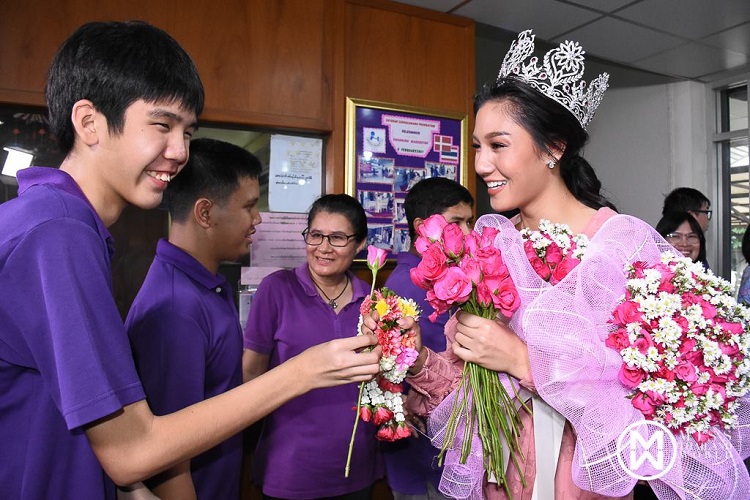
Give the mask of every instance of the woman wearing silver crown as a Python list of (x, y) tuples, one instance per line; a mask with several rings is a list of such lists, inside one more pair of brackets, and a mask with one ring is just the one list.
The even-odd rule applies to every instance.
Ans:
[[(631, 498), (636, 481), (646, 478), (659, 498), (740, 499), (750, 496), (750, 479), (741, 459), (750, 454), (750, 405), (745, 397), (737, 399), (737, 424), (733, 430), (712, 429), (714, 439), (700, 447), (687, 435), (660, 434), (659, 429), (644, 425), (636, 439), (632, 432), (644, 423), (644, 416), (629, 400), (630, 391), (617, 378), (623, 362), (619, 352), (605, 345), (613, 313), (625, 290), (625, 265), (636, 261), (657, 262), (670, 247), (649, 225), (632, 217), (618, 214), (600, 192), (601, 184), (590, 165), (579, 155), (588, 137), (585, 130), (607, 87), (608, 74), (601, 75), (587, 87), (583, 80), (584, 52), (577, 43), (565, 42), (545, 55), (541, 62), (533, 56), (534, 36), (529, 30), (520, 34), (503, 61), (498, 80), (485, 88), (475, 99), (476, 122), (473, 137), (476, 173), (485, 180), (493, 209), (500, 211), (521, 210), (512, 221), (498, 215), (487, 215), (477, 220), (477, 230), (490, 226), (500, 230), (494, 244), (501, 252), (523, 301), (508, 325), (459, 311), (445, 328), (452, 347), (440, 355), (422, 346), (408, 381), (412, 387), (407, 405), (416, 414), (430, 414), (430, 435), (440, 435), (448, 420), (463, 361), (475, 362), (521, 384), (525, 390), (520, 397), (529, 400), (533, 416), (521, 410), (523, 425), (516, 455), (521, 467), (507, 466), (505, 486), (493, 484), (482, 469), (463, 464), (448, 452), (440, 491), (455, 498), (572, 499)], [(521, 229), (538, 230), (542, 220), (566, 225), (572, 234), (588, 236), (589, 242), (579, 264), (554, 286), (534, 271), (525, 252)], [(632, 461), (636, 450), (645, 456)], [(365, 328), (375, 327), (369, 318)]]

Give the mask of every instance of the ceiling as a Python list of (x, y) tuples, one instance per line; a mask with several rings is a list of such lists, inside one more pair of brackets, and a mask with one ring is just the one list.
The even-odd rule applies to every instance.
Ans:
[(708, 82), (750, 71), (750, 0), (436, 0), (397, 0), (402, 3), (474, 19), (478, 23), (494, 26), (515, 33), (531, 28), (539, 39), (556, 44), (566, 40), (578, 41), (588, 54), (627, 66), (674, 78)]

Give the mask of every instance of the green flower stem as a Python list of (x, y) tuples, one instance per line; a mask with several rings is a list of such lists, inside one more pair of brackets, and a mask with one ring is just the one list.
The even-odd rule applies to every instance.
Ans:
[[(519, 442), (521, 423), (519, 412), (513, 400), (519, 396), (514, 385), (512, 396), (506, 391), (496, 372), (482, 367), (468, 361), (464, 366), (461, 379), (458, 385), (439, 458), (441, 466), (446, 452), (454, 447), (459, 423), (464, 422), (465, 426), (461, 440), (460, 463), (465, 463), (471, 451), (472, 440), (475, 426), (481, 442), (484, 466), (486, 471), (494, 475), (499, 484), (505, 488), (507, 493), (506, 472), (507, 458), (503, 456), (501, 434), (509, 448), (510, 459), (523, 480), (521, 465), (517, 456), (520, 451)], [(496, 320), (496, 310), (491, 306), (479, 306), (474, 291), (472, 297), (461, 308), (466, 312), (488, 319)], [(523, 402), (521, 405), (524, 410), (531, 411)]]
[(348, 478), (350, 469), (350, 465), (356, 433), (357, 428), (360, 417), (361, 401), (365, 385), (365, 382), (360, 382), (359, 393), (357, 403), (355, 420), (349, 446), (346, 464), (345, 469), (345, 477)]

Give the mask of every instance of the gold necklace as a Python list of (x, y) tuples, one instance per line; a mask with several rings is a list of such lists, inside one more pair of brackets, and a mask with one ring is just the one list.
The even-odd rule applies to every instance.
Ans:
[(349, 284), (349, 279), (348, 275), (344, 275), (346, 276), (346, 282), (344, 287), (340, 293), (334, 298), (330, 298), (321, 287), (314, 278), (311, 277), (312, 280), (317, 289), (319, 290), (328, 301), (328, 305), (333, 309), (337, 309), (338, 305), (336, 301), (338, 299), (343, 295)]

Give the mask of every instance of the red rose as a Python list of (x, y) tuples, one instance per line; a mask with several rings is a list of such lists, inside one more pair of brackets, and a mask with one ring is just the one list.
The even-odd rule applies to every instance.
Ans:
[(563, 260), (563, 256), (561, 248), (555, 242), (551, 242), (545, 251), (544, 261), (548, 264), (552, 269)]
[(652, 418), (655, 412), (655, 406), (653, 402), (650, 397), (642, 393), (638, 393), (632, 398), (631, 403), (633, 407), (637, 409), (647, 418)]
[(618, 329), (618, 330), (610, 334), (605, 341), (605, 345), (618, 351), (618, 352), (625, 348), (630, 346), (629, 336), (626, 330), (622, 329)]
[(564, 259), (556, 266), (552, 272), (550, 279), (550, 284), (556, 284), (560, 282), (566, 276), (580, 263), (580, 259), (570, 258)]
[(392, 411), (387, 408), (383, 406), (378, 406), (375, 411), (373, 418), (373, 423), (376, 425), (380, 425), (392, 419), (394, 415)]
[(637, 387), (643, 381), (645, 377), (645, 373), (641, 369), (635, 368), (631, 369), (625, 364), (623, 364), (620, 369), (618, 375), (618, 379), (623, 385), (629, 389), (633, 389)]
[(617, 323), (624, 325), (635, 322), (639, 322), (642, 321), (642, 314), (639, 309), (640, 307), (638, 303), (631, 301), (624, 301), (615, 308), (614, 317)]
[(510, 278), (502, 281), (496, 292), (494, 292), (492, 296), (495, 307), (503, 315), (508, 318), (520, 307), (521, 301), (518, 291), (513, 282)]
[(548, 265), (544, 263), (544, 261), (535, 255), (529, 256), (531, 265), (534, 270), (543, 280), (548, 281), (551, 275), (551, 271)]
[(697, 375), (695, 366), (688, 361), (681, 361), (675, 368), (674, 372), (677, 377), (684, 382), (691, 383), (697, 381)]
[(361, 406), (360, 409), (360, 417), (364, 422), (368, 422), (371, 420), (372, 416), (372, 412), (370, 407), (368, 406)]

